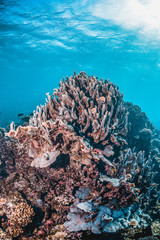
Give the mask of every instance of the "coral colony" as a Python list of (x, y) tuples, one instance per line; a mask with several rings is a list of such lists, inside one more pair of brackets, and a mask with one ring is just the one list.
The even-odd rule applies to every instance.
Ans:
[[(143, 148), (137, 153), (138, 146), (134, 143), (134, 132), (131, 124), (133, 120), (128, 114), (128, 109), (135, 109), (135, 118), (141, 116), (141, 112), (131, 104), (124, 104), (123, 97), (117, 86), (107, 80), (103, 81), (93, 76), (88, 76), (84, 71), (61, 81), (59, 89), (54, 89), (53, 96), (47, 95), (48, 99), (45, 105), (37, 108), (27, 126), (18, 126), (16, 129), (14, 123), (11, 124), (9, 133), (1, 134), (0, 143), (0, 230), (1, 239), (11, 239), (15, 237), (19, 239), (81, 239), (84, 231), (94, 234), (112, 234), (124, 232), (128, 229), (146, 229), (151, 226), (152, 218), (156, 213), (154, 207), (158, 201), (157, 184), (153, 182), (156, 175), (153, 162), (149, 154), (146, 155)], [(145, 123), (144, 129), (139, 129), (139, 135), (151, 134), (153, 129), (147, 117), (143, 117), (142, 123)], [(128, 140), (133, 143), (128, 145)], [(158, 228), (160, 224), (156, 222)]]

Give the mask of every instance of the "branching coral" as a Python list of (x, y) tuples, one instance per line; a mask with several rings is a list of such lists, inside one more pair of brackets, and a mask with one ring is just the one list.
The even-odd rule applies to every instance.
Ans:
[(2, 216), (3, 220), (2, 224), (2, 228), (6, 230), (4, 231), (9, 234), (9, 236), (13, 237), (17, 237), (23, 233), (24, 231), (24, 227), (25, 227), (30, 223), (32, 222), (33, 217), (35, 214), (32, 207), (26, 203), (19, 193), (18, 192), (8, 198), (1, 198), (0, 201), (0, 215)]
[(16, 131), (10, 130), (9, 136), (14, 135), (14, 139), (15, 138), (19, 140), (19, 148), (27, 151), (29, 156), (34, 160), (29, 165), (42, 168), (48, 166), (52, 164), (56, 161), (57, 157), (62, 153), (66, 155), (69, 154), (70, 156), (70, 160), (76, 162), (80, 164), (89, 164), (92, 157), (91, 153), (92, 147), (88, 144), (87, 140), (86, 140), (79, 136), (74, 132), (73, 128), (64, 123), (60, 119), (55, 121), (47, 121), (43, 123), (39, 128), (35, 127), (27, 126), (29, 127), (23, 127), (19, 126)]
[(46, 121), (48, 119), (61, 119), (74, 127), (74, 130), (80, 134), (88, 138), (94, 145), (99, 144), (106, 146), (109, 142), (113, 143), (117, 145), (122, 145), (125, 141), (121, 137), (127, 135), (127, 113), (123, 105), (123, 96), (115, 85), (108, 81), (103, 81), (103, 79), (99, 80), (93, 76), (88, 77), (84, 71), (79, 74), (66, 79), (60, 82), (60, 88), (56, 89), (53, 94), (53, 98), (47, 94), (48, 98), (48, 101), (46, 105), (38, 108), (33, 117), (30, 121), (30, 125), (38, 127), (41, 123)]
[[(70, 124), (74, 130), (78, 135), (86, 137), (90, 141), (92, 146), (100, 148), (104, 150), (104, 154), (108, 157), (114, 154), (113, 146), (121, 146), (128, 143), (121, 137), (127, 135), (127, 113), (123, 105), (123, 96), (115, 85), (108, 81), (99, 81), (94, 77), (89, 77), (83, 72), (66, 80), (60, 82), (60, 88), (56, 89), (53, 94), (53, 98), (47, 94), (48, 96), (48, 103), (44, 106), (38, 107), (34, 114), (33, 118), (30, 119), (30, 125), (27, 127), (18, 127), (16, 131), (13, 123), (11, 124), (11, 128), (8, 136), (17, 138), (21, 143), (30, 145), (29, 153), (38, 159), (33, 164), (44, 167), (49, 165), (54, 162), (59, 153), (53, 153), (55, 150), (49, 136), (50, 134), (50, 128), (52, 128), (53, 124), (50, 120), (59, 121), (61, 126), (64, 122)], [(47, 157), (49, 161), (46, 161)]]
[(24, 232), (21, 226), (17, 225), (17, 226), (10, 224), (7, 228), (6, 226), (6, 231), (11, 237), (15, 237), (14, 238), (19, 236)]
[(18, 204), (17, 204), (15, 209), (11, 217), (10, 222), (15, 222), (19, 224), (19, 225), (23, 227), (27, 226), (31, 221), (32, 223), (32, 217), (34, 216), (34, 212), (32, 208), (27, 204), (23, 202), (22, 202)]

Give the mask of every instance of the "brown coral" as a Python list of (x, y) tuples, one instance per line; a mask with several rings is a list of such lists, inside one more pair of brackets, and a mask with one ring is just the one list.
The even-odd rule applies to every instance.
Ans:
[(5, 231), (7, 234), (7, 236), (16, 237), (17, 237), (23, 233), (25, 228), (28, 224), (32, 222), (33, 217), (35, 214), (33, 208), (26, 202), (25, 201), (19, 192), (15, 192), (14, 194), (9, 194), (11, 195), (6, 196), (6, 198), (1, 198), (0, 201), (1, 204), (0, 209), (0, 213), (1, 219), (0, 219), (3, 230), (5, 229)]
[(16, 226), (13, 224), (14, 225), (10, 224), (11, 225), (6, 228), (6, 231), (10, 236), (14, 237), (18, 237), (19, 236), (24, 232), (21, 226), (17, 225)]
[(15, 222), (19, 224), (19, 225), (23, 227), (27, 226), (31, 221), (32, 223), (32, 218), (34, 215), (34, 213), (33, 208), (26, 203), (24, 202), (22, 202), (17, 204), (12, 216), (10, 220), (10, 222)]

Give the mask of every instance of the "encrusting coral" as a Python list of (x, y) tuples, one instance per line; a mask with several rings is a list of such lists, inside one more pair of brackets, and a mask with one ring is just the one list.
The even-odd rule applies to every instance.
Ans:
[[(82, 72), (60, 82), (60, 87), (53, 92), (53, 96), (47, 94), (48, 98), (46, 105), (37, 108), (29, 122), (29, 126), (20, 126), (16, 129), (13, 122), (9, 132), (0, 141), (1, 145), (0, 154), (2, 160), (3, 170), (0, 189), (4, 199), (8, 199), (11, 193), (18, 191), (25, 200), (21, 202), (17, 201), (11, 217), (4, 218), (3, 225), (3, 230), (13, 236), (23, 235), (30, 221), (34, 230), (29, 233), (38, 238), (51, 235), (62, 236), (66, 239), (81, 239), (83, 231), (89, 231), (95, 234), (120, 232), (125, 229), (131, 228), (145, 228), (150, 226), (154, 205), (158, 198), (154, 178), (156, 174), (153, 170), (154, 165), (150, 156), (148, 146), (151, 147), (151, 130), (145, 130), (137, 127), (141, 138), (148, 133), (148, 145), (141, 146), (148, 149), (147, 155), (142, 151), (131, 150), (126, 144), (130, 134), (128, 127), (128, 113), (124, 106), (123, 96), (115, 85), (108, 81), (99, 80), (95, 76), (88, 77), (86, 73)], [(18, 232), (13, 232), (8, 222), (16, 222)], [(53, 229), (60, 225), (66, 228), (53, 234)], [(134, 141), (130, 141), (130, 146), (134, 145)]]

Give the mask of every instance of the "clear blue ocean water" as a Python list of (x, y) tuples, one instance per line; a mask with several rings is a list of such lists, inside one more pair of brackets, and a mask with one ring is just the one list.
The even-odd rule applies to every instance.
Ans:
[(160, 19), (159, 15), (160, 3), (156, 0), (129, 0), (131, 1), (123, 0), (82, 0), (80, 1), (62, 0), (0, 0), (0, 126), (6, 126), (12, 121), (19, 121), (17, 114), (21, 113), (28, 114), (32, 112), (36, 106), (45, 103), (46, 91), (52, 93), (53, 89), (57, 87), (60, 80), (64, 76), (69, 76), (73, 74), (74, 70), (77, 72), (84, 71), (89, 75), (94, 75), (105, 78), (120, 86), (120, 91), (124, 93), (124, 100), (138, 104), (147, 115), (153, 123), (160, 126)]

